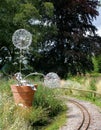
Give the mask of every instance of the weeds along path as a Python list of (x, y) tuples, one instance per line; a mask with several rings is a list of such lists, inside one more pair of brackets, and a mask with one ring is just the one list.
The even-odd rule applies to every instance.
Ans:
[(68, 107), (67, 116), (67, 123), (58, 130), (101, 130), (101, 110), (96, 106), (89, 102), (84, 101), (72, 98), (66, 98), (65, 96), (65, 101)]

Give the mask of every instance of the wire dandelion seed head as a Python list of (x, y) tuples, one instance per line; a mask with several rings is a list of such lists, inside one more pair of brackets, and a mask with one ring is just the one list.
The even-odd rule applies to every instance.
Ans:
[(26, 30), (24, 29), (19, 29), (15, 31), (12, 37), (12, 41), (15, 47), (21, 49), (26, 49), (31, 45), (32, 39), (32, 34)]
[(60, 87), (60, 80), (59, 76), (55, 73), (53, 72), (48, 73), (45, 77), (44, 80), (45, 87), (46, 86), (51, 88)]

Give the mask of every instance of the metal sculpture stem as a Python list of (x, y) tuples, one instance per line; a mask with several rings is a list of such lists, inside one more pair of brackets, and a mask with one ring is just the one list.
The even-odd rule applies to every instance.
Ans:
[(24, 77), (24, 79), (25, 79), (30, 76), (33, 75), (39, 75), (45, 77), (45, 75), (41, 73), (35, 72), (33, 73), (31, 73)]
[(21, 74), (21, 66), (22, 68), (21, 64), (22, 56), (21, 58), (22, 53), (22, 49), (20, 49), (20, 54), (19, 65), (19, 69)]

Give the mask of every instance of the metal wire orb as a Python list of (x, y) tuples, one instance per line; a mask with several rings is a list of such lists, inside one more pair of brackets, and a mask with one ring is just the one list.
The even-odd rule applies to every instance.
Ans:
[(24, 29), (19, 29), (15, 31), (12, 37), (12, 39), (14, 46), (20, 49), (25, 49), (29, 47), (32, 41), (32, 34), (26, 30)]
[(60, 80), (60, 79), (58, 75), (56, 73), (52, 72), (49, 73), (45, 76), (44, 81), (45, 86), (49, 87), (50, 88), (60, 87), (60, 83), (61, 85)]

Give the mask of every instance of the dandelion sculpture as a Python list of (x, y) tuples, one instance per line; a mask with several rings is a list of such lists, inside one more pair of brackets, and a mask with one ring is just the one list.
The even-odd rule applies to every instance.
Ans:
[(31, 44), (32, 41), (32, 37), (31, 33), (24, 29), (19, 29), (15, 31), (12, 37), (12, 39), (14, 46), (20, 49), (20, 50), (28, 48)]
[(60, 87), (60, 83), (61, 84), (59, 76), (55, 73), (53, 72), (51, 72), (47, 74), (44, 78), (44, 82), (45, 86), (50, 87), (48, 88), (53, 88)]
[(61, 81), (59, 76), (57, 76), (59, 75), (53, 72), (49, 72), (49, 73), (45, 75), (41, 73), (35, 72), (33, 73), (31, 73), (24, 77), (24, 80), (28, 77), (32, 75), (34, 75), (38, 76), (36, 75), (41, 76), (44, 78), (44, 84), (46, 87), (53, 88), (60, 87), (61, 85)]
[(24, 107), (28, 107), (32, 106), (32, 102), (33, 100), (34, 94), (37, 88), (37, 84), (32, 84), (22, 78), (21, 69), (21, 65), (23, 58), (23, 50), (25, 50), (30, 46), (32, 41), (32, 37), (31, 33), (24, 29), (20, 29), (16, 31), (15, 31), (12, 37), (12, 39), (13, 43), (16, 48), (20, 49), (20, 56), (19, 60), (20, 66), (20, 72), (19, 72), (14, 75), (14, 77), (18, 82), (19, 83), (15, 85), (11, 85), (11, 89), (13, 93), (14, 99), (16, 104)]
[(26, 30), (24, 29), (19, 29), (15, 31), (12, 37), (12, 41), (15, 47), (19, 49), (20, 49), (20, 56), (19, 60), (20, 66), (20, 73), (21, 71), (21, 66), (23, 54), (22, 55), (23, 50), (25, 50), (31, 45), (32, 39), (32, 34)]
[[(20, 56), (19, 60), (20, 66), (20, 72), (16, 73), (15, 76), (16, 80), (17, 80), (19, 85), (29, 85), (29, 84), (25, 79), (30, 76), (33, 75), (39, 75), (44, 77), (44, 83), (46, 87), (54, 88), (55, 87), (60, 87), (60, 79), (58, 75), (56, 73), (52, 72), (51, 72), (46, 75), (45, 75), (41, 73), (36, 73), (38, 72), (31, 73), (26, 76), (23, 78), (22, 79), (21, 69), (21, 65), (23, 57), (23, 55), (22, 51), (27, 49), (31, 44), (32, 40), (32, 36), (31, 33), (24, 29), (20, 29), (16, 31), (15, 31), (12, 37), (12, 39), (13, 43), (16, 48), (20, 49)], [(30, 87), (31, 85), (33, 89), (33, 85), (30, 84)]]

